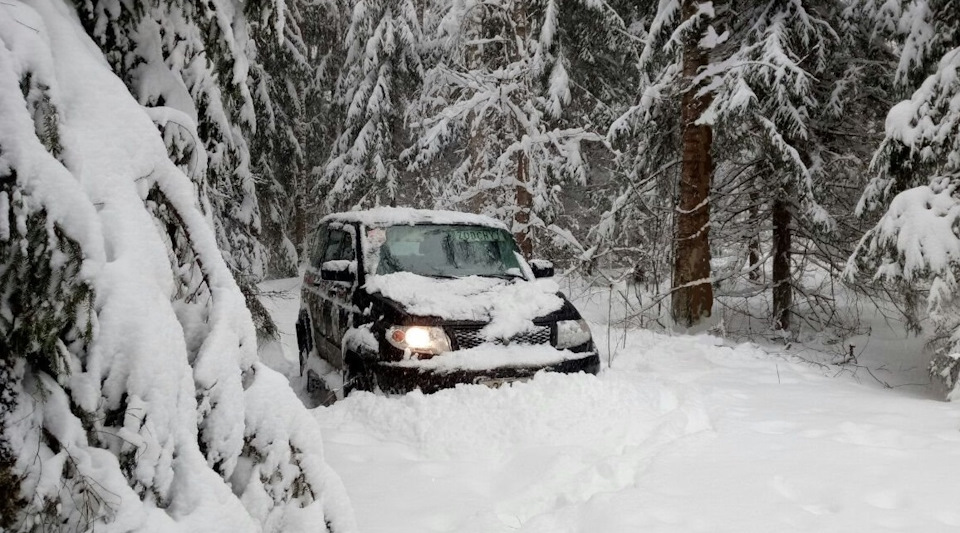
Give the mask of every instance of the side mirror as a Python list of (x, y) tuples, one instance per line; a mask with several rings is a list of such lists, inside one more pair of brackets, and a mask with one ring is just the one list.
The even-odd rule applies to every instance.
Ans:
[(356, 273), (357, 265), (356, 261), (346, 260), (333, 260), (322, 263), (320, 271), (321, 280), (346, 282), (351, 283), (356, 280)]
[(551, 261), (534, 259), (529, 261), (532, 272), (535, 278), (547, 278), (555, 276), (555, 269), (553, 264)]

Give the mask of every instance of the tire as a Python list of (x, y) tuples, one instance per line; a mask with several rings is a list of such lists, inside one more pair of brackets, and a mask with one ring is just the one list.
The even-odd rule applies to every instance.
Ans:
[(345, 396), (354, 390), (359, 390), (371, 392), (377, 392), (378, 386), (375, 374), (364, 363), (360, 356), (352, 352), (348, 352), (345, 356), (344, 360), (343, 391)]
[(307, 392), (316, 403), (316, 405), (329, 406), (336, 402), (338, 399), (337, 393), (329, 388), (325, 380), (312, 370), (307, 370)]

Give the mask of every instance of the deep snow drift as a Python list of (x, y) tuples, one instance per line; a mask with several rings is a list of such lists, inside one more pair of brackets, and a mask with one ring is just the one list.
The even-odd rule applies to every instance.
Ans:
[[(612, 362), (599, 376), (542, 374), (531, 381), (496, 390), (473, 385), (428, 395), (386, 397), (359, 392), (328, 408), (313, 411), (322, 428), (327, 459), (344, 480), (362, 532), (575, 532), (926, 531), (956, 531), (960, 526), (960, 490), (953, 478), (960, 465), (960, 405), (943, 402), (925, 385), (884, 388), (862, 368), (822, 366), (799, 360), (817, 355), (794, 351), (789, 356), (750, 344), (735, 345), (714, 336), (673, 336), (630, 330)], [(918, 342), (878, 328), (858, 360), (892, 385), (924, 377)], [(281, 324), (293, 324), (299, 288), (295, 279), (271, 283), (282, 297), (270, 302)], [(295, 342), (290, 325), (281, 344), (267, 348), (268, 363), (294, 373)], [(599, 320), (602, 307), (578, 302), (587, 316)], [(604, 352), (606, 330), (595, 322), (594, 332)]]

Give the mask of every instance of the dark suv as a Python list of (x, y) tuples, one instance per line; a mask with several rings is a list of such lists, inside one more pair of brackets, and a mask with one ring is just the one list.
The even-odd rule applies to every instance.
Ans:
[(598, 373), (600, 364), (588, 326), (552, 279), (553, 266), (545, 261), (524, 261), (512, 236), (503, 224), (486, 217), (462, 213), (394, 208), (379, 208), (331, 215), (321, 220), (304, 277), (297, 328), (301, 373), (307, 377), (307, 387), (327, 404), (353, 389), (403, 393), (418, 388), (427, 393), (462, 383), (497, 384), (530, 377), (539, 371)]

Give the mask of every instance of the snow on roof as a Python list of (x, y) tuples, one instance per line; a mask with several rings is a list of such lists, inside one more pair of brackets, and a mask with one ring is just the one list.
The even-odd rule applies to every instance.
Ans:
[(486, 216), (470, 213), (452, 211), (430, 210), (396, 207), (377, 207), (372, 209), (337, 213), (325, 216), (320, 223), (331, 221), (348, 222), (358, 222), (368, 226), (381, 226), (427, 224), (477, 225), (504, 229), (508, 229), (502, 222)]

